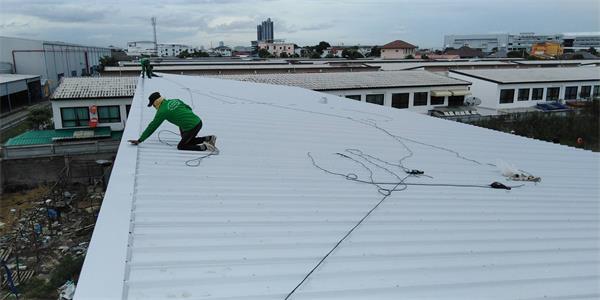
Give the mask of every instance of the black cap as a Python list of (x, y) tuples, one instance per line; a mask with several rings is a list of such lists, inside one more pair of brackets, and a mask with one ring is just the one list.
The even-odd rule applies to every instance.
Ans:
[(151, 94), (148, 99), (149, 99), (148, 107), (152, 106), (154, 101), (161, 97), (160, 93), (159, 92), (155, 92)]

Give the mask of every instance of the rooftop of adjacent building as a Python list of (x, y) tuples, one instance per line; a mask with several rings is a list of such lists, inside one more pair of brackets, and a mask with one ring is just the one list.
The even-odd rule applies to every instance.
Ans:
[(63, 129), (41, 130), (32, 130), (11, 138), (2, 146), (27, 146), (52, 144), (57, 142), (76, 141), (86, 140), (105, 139), (120, 140), (122, 135), (122, 131), (111, 131), (110, 127), (98, 127), (94, 128), (73, 128)]
[(62, 78), (59, 85), (52, 95), (50, 100), (94, 99), (103, 98), (133, 97), (137, 82), (138, 77), (70, 77), (66, 78)]
[(40, 79), (40, 75), (34, 75), (14, 74), (0, 74), (0, 84), (2, 84), (19, 81), (35, 79)]
[(513, 83), (557, 82), (582, 81), (600, 81), (600, 67), (562, 67), (560, 68), (538, 68), (516, 69), (491, 69), (469, 70), (450, 70), (450, 72), (502, 84)]

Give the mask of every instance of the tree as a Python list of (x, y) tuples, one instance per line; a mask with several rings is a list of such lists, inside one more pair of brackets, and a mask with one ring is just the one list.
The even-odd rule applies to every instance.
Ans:
[(332, 53), (328, 53), (325, 57), (326, 58), (334, 58), (335, 57)]
[(322, 54), (324, 50), (330, 47), (331, 47), (329, 43), (324, 41), (322, 41), (317, 45), (315, 46), (315, 50), (320, 54)]
[(118, 64), (118, 62), (116, 58), (112, 56), (104, 56), (100, 58), (99, 62), (102, 69), (107, 66), (117, 66)]
[(507, 52), (507, 57), (510, 58), (526, 58), (528, 57), (528, 53), (523, 50), (519, 51), (513, 51), (515, 50)]
[(370, 52), (368, 56), (373, 57), (380, 57), (381, 55), (381, 49), (377, 46), (373, 46), (375, 47), (372, 47)]
[(179, 58), (185, 58), (190, 56), (190, 54), (187, 49), (182, 51), (176, 56)]
[(598, 56), (598, 52), (597, 51), (594, 47), (590, 47), (588, 50), (589, 53), (593, 55)]
[(414, 59), (414, 56), (410, 54), (408, 55), (407, 56), (406, 54), (405, 59)]
[(287, 53), (285, 52), (281, 52), (280, 54), (280, 58), (288, 58), (289, 57)]
[(428, 55), (424, 53), (425, 54), (421, 54), (421, 59), (429, 59)]
[(29, 112), (26, 122), (27, 122), (28, 127), (34, 130), (39, 130), (44, 129), (52, 125), (52, 111), (47, 108), (32, 108)]
[(311, 52), (309, 57), (313, 59), (316, 59), (321, 58), (321, 55), (317, 52)]
[(259, 57), (262, 58), (269, 58), (271, 55), (268, 50), (267, 50), (263, 48), (258, 51), (258, 52)]
[(579, 53), (572, 55), (573, 56), (569, 59), (576, 60), (580, 60), (584, 59), (584, 56), (582, 54)]

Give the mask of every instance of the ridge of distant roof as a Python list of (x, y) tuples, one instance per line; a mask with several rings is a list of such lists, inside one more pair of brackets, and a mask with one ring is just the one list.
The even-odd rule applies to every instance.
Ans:
[(389, 43), (382, 46), (382, 49), (408, 49), (417, 48), (416, 46), (402, 40), (396, 40), (394, 41)]

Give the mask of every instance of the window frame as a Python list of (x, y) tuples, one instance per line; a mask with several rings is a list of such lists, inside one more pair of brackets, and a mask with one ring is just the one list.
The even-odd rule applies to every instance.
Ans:
[[(592, 86), (590, 85), (586, 85), (588, 86), (581, 86), (580, 92), (579, 93), (581, 98), (589, 98), (591, 96), (592, 92)], [(584, 91), (587, 91), (585, 94)]]
[(360, 94), (356, 94), (352, 95), (346, 95), (343, 97), (350, 99), (360, 101), (362, 101), (362, 95)]
[[(90, 118), (89, 109), (86, 105), (82, 107), (61, 107), (60, 109), (61, 119), (61, 123), (63, 128), (87, 127), (89, 126)], [(63, 113), (67, 110), (74, 110), (75, 114), (75, 119), (69, 119), (65, 118), (65, 113)], [(83, 111), (85, 109), (87, 113), (87, 119), (81, 119), (79, 118), (79, 114), (77, 113), (78, 109)], [(75, 125), (69, 126), (71, 125), (64, 124), (67, 122), (75, 122)]]
[[(531, 100), (543, 100), (544, 98), (544, 88), (532, 88), (531, 95)], [(539, 92), (539, 94), (536, 94), (536, 92)]]
[[(578, 98), (579, 87), (577, 86), (568, 86), (566, 87), (565, 88), (565, 92), (564, 99), (567, 100), (574, 100)], [(575, 92), (573, 93), (572, 91), (574, 90)]]
[[(382, 105), (382, 107), (385, 103), (385, 94), (367, 94), (366, 97), (366, 102), (369, 103), (378, 105)], [(379, 98), (380, 96), (381, 103), (377, 102), (373, 102), (375, 101), (369, 99), (369, 98), (373, 99), (374, 97)]]
[[(98, 123), (120, 123), (122, 118), (121, 117), (120, 106), (118, 105), (108, 105), (104, 106), (98, 106), (97, 109), (98, 119)], [(103, 109), (109, 109), (109, 117), (105, 118), (101, 118), (101, 110), (105, 110)], [(117, 117), (111, 117), (110, 114), (111, 113), (110, 109), (115, 109), (116, 107)]]
[[(501, 89), (500, 92), (499, 103), (502, 104), (514, 103), (515, 94), (515, 90), (514, 88), (512, 89)], [(510, 92), (510, 96), (512, 97), (504, 97), (507, 96), (503, 93), (507, 93)]]
[[(519, 88), (517, 94), (517, 101), (528, 101), (530, 97), (530, 93), (531, 89), (529, 88)], [(523, 92), (526, 92), (526, 95), (523, 95)]]
[[(546, 89), (546, 101), (555, 101), (559, 99), (560, 95), (560, 87), (550, 87)], [(550, 93), (551, 90), (554, 91), (556, 90), (557, 91), (555, 97)], [(552, 99), (551, 97), (552, 95)]]
[[(446, 100), (446, 97), (444, 96), (431, 96), (430, 99), (430, 104), (433, 105), (444, 105)], [(438, 102), (438, 100), (441, 100), (441, 102)]]
[[(413, 95), (413, 106), (427, 106), (429, 101), (428, 100), (429, 93), (427, 92), (414, 92)], [(417, 95), (418, 95), (422, 96), (424, 93), (424, 99), (420, 98), (421, 99), (417, 100)]]
[[(392, 93), (392, 100), (391, 105), (393, 108), (402, 109), (406, 109), (410, 107), (410, 93)], [(405, 106), (396, 105), (399, 101), (402, 101), (403, 105), (405, 102), (406, 106), (404, 107)], [(406, 99), (405, 100), (402, 98), (406, 97)]]

